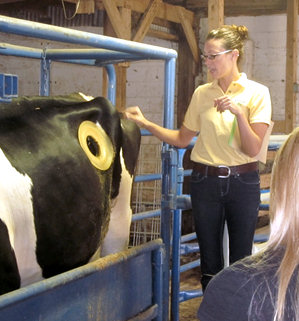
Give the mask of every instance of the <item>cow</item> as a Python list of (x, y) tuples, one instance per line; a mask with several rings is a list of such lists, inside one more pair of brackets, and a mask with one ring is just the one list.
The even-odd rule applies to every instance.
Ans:
[[(7, 103), (0, 104), (0, 295), (32, 283), (61, 273), (85, 264), (97, 258), (102, 248), (102, 255), (120, 251), (128, 245), (129, 230), (131, 215), (130, 201), (133, 177), (137, 161), (140, 144), (140, 129), (132, 122), (123, 118), (106, 98), (98, 97), (88, 100), (78, 93), (65, 96), (35, 97), (24, 96)], [(106, 234), (108, 239), (104, 240)]]

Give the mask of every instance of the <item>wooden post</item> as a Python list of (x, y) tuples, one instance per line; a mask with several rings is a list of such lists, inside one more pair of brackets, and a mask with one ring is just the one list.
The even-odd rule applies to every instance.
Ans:
[(285, 101), (285, 133), (290, 133), (295, 126), (296, 120), (296, 95), (298, 93), (294, 90), (296, 86), (297, 76), (298, 51), (297, 49), (298, 35), (297, 37), (298, 15), (298, 0), (287, 0), (287, 40), (286, 47), (287, 51), (286, 56), (286, 78)]
[(217, 28), (224, 24), (224, 0), (208, 0), (208, 27), (209, 31), (213, 29)]
[(157, 14), (161, 6), (162, 2), (161, 0), (152, 0), (144, 13), (139, 25), (138, 25), (136, 34), (133, 39), (133, 41), (142, 42), (145, 36), (149, 30), (150, 26)]
[(93, 0), (81, 0), (79, 3), (78, 9), (77, 13), (80, 14), (91, 14), (95, 12), (95, 1)]
[[(113, 0), (109, 0), (107, 6), (110, 15), (109, 18), (105, 17), (104, 30), (104, 34), (109, 36), (118, 37), (123, 39), (130, 40), (131, 36), (131, 8), (121, 7), (119, 11)], [(127, 69), (130, 63), (121, 63), (116, 65), (115, 64), (116, 76), (116, 103), (115, 103), (117, 111), (123, 111), (126, 107), (126, 87)], [(103, 92), (107, 89), (107, 84), (106, 73), (104, 73), (103, 86)]]
[(191, 51), (193, 58), (196, 64), (200, 63), (199, 62), (199, 51), (196, 37), (192, 27), (191, 21), (187, 19), (186, 15), (185, 14), (186, 10), (183, 8), (178, 7), (177, 9), (181, 24)]
[[(208, 0), (208, 31), (219, 27), (224, 24), (224, 0)], [(207, 78), (208, 82), (212, 80), (212, 78), (208, 72)]]
[(180, 37), (179, 45), (178, 50), (178, 76), (177, 83), (178, 81), (177, 114), (177, 126), (180, 127), (184, 119), (184, 116), (191, 99), (194, 89), (195, 77), (194, 73), (195, 69), (195, 64), (193, 59), (191, 59), (192, 55), (188, 43), (184, 37)]

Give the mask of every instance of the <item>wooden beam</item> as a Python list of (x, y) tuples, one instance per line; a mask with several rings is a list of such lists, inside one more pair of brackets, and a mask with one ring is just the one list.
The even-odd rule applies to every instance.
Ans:
[(136, 0), (95, 0), (98, 8), (105, 9), (118, 38), (129, 39), (124, 36), (125, 29), (127, 28), (124, 24), (125, 20), (121, 16), (118, 9), (124, 6), (128, 6), (133, 11), (144, 14), (143, 15), (142, 19), (138, 26), (136, 34), (132, 40), (140, 42), (144, 39), (145, 35), (149, 32), (151, 23), (153, 22), (155, 18), (161, 19), (172, 22), (180, 23), (182, 26), (186, 37), (189, 44), (194, 61), (197, 63), (199, 62), (199, 51), (197, 41), (192, 26), (194, 18), (194, 14), (182, 7), (170, 5), (165, 3), (160, 0), (142, 0), (144, 1)]
[(127, 40), (131, 40), (132, 21), (131, 16), (132, 12), (130, 8), (125, 7), (121, 7), (119, 10), (122, 22), (122, 26), (123, 30), (122, 31), (123, 39)]
[(160, 39), (172, 41), (179, 41), (179, 37), (176, 35), (172, 34), (157, 30), (151, 29), (148, 32), (148, 36), (154, 37)]
[(95, 12), (95, 4), (94, 0), (80, 0), (77, 12), (79, 14), (91, 14)]
[(151, 0), (149, 4), (149, 5), (144, 13), (141, 21), (137, 28), (137, 32), (134, 37), (132, 41), (142, 42), (150, 27), (150, 26), (154, 19), (157, 14), (158, 10), (160, 10), (160, 9), (162, 2), (161, 0)]
[[(162, 2), (161, 6), (157, 13), (156, 17), (161, 19), (166, 20), (171, 22), (180, 23), (180, 19), (177, 12), (177, 7), (179, 6), (176, 6)], [(148, 9), (149, 5), (152, 0), (113, 0), (115, 3), (117, 7), (130, 6), (131, 10), (139, 13), (143, 13)], [(194, 17), (194, 13), (187, 9), (185, 13), (189, 21), (190, 20), (193, 21)], [(105, 0), (95, 0), (96, 5), (98, 9), (103, 9), (103, 3)]]
[(183, 122), (184, 118), (186, 112), (195, 88), (195, 70), (194, 61), (188, 57), (190, 57), (190, 47), (188, 43), (186, 38), (180, 36), (178, 51), (178, 59), (177, 63), (178, 67), (178, 72), (177, 83), (179, 89), (177, 95), (177, 128), (180, 128)]
[(213, 29), (217, 28), (224, 24), (224, 0), (209, 0), (208, 3), (208, 29), (209, 31)]
[(106, 11), (112, 26), (115, 32), (117, 37), (120, 38), (125, 39), (126, 33), (123, 26), (123, 21), (120, 13), (117, 7), (116, 1), (114, 0), (102, 0), (103, 2), (104, 7)]
[[(115, 106), (118, 111), (122, 111), (126, 106), (126, 79), (127, 67), (130, 65), (127, 63), (115, 64), (116, 78), (116, 101)], [(131, 13), (129, 8), (120, 8), (119, 13), (121, 20), (126, 20), (126, 25), (128, 26), (124, 32), (124, 36), (130, 39), (131, 37)], [(104, 14), (104, 34), (108, 36), (115, 37), (116, 35), (114, 28), (112, 25), (111, 20), (108, 16), (108, 14)], [(106, 72), (103, 72), (103, 93), (106, 94), (108, 86), (107, 81), (107, 76)]]
[(287, 0), (287, 24), (286, 61), (286, 78), (285, 101), (285, 132), (290, 133), (293, 129), (295, 125), (296, 121), (296, 97), (297, 93), (293, 90), (297, 80), (297, 74), (298, 52), (297, 48), (298, 38), (297, 34), (298, 18), (298, 0)]
[(187, 40), (190, 47), (191, 52), (194, 60), (198, 65), (199, 61), (199, 53), (197, 41), (195, 34), (192, 27), (191, 21), (187, 19), (186, 15), (185, 14), (185, 9), (181, 7), (178, 7), (177, 9), (180, 20), (182, 26)]
[(0, 0), (0, 4), (5, 4), (15, 2), (19, 2), (24, 1), (26, 0)]
[[(224, 24), (224, 0), (209, 0), (208, 7), (208, 31), (210, 31), (219, 27)], [(207, 78), (208, 81), (212, 81), (212, 77), (208, 71)]]
[[(227, 17), (231, 16), (242, 15), (266, 15), (278, 13), (286, 13), (286, 0), (250, 0), (252, 1), (244, 0), (225, 0), (224, 13)], [(208, 4), (209, 0), (186, 0), (186, 4), (185, 7), (189, 10), (195, 10), (201, 12), (201, 16), (208, 16)]]

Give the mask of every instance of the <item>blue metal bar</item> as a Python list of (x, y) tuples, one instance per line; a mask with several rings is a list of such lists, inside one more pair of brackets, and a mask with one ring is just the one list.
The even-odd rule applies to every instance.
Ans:
[[(176, 167), (171, 164), (173, 162), (176, 151), (170, 148), (168, 144), (163, 143), (162, 148), (162, 179), (161, 183), (162, 187), (161, 204), (161, 236), (165, 245), (166, 261), (170, 263), (170, 238), (171, 216), (175, 208), (172, 200), (175, 198), (176, 194), (177, 182), (176, 184), (177, 176)], [(175, 85), (175, 73), (176, 55), (165, 62), (164, 97), (164, 111), (163, 126), (172, 129), (174, 128), (174, 107)], [(164, 272), (163, 297), (163, 320), (168, 320), (169, 316), (169, 290), (170, 270), (168, 265)]]
[(113, 65), (110, 64), (105, 66), (106, 71), (108, 76), (108, 98), (111, 102), (114, 106), (116, 102), (116, 74), (115, 69)]
[(269, 204), (260, 204), (259, 207), (260, 210), (266, 210), (264, 211), (269, 210)]
[(50, 60), (46, 59), (44, 55), (42, 55), (42, 58), (40, 62), (41, 67), (40, 78), (40, 96), (49, 96), (50, 94), (50, 64), (51, 64)]
[(187, 234), (182, 236), (181, 239), (181, 243), (187, 242), (192, 240), (196, 239), (196, 234), (194, 231), (193, 233)]
[(43, 50), (42, 49), (38, 49), (20, 46), (13, 45), (4, 43), (1, 43), (0, 48), (0, 54), (2, 55), (13, 56), (24, 57), (28, 58), (41, 59), (43, 54)]
[(175, 81), (175, 67), (176, 61), (175, 57), (165, 62), (165, 66), (164, 95), (164, 113), (163, 126), (167, 128), (172, 129), (174, 128), (174, 113)]
[[(170, 207), (169, 200), (170, 186), (169, 182), (170, 178), (170, 169), (169, 171), (170, 163), (170, 158), (167, 148), (168, 150), (169, 145), (163, 144), (162, 153), (162, 183), (161, 190), (162, 188), (161, 199), (161, 210), (160, 229), (160, 233), (162, 238), (165, 245), (165, 251), (166, 261), (170, 263), (170, 235), (171, 217), (172, 211)], [(169, 266), (164, 268), (163, 289), (163, 320), (169, 320), (169, 285), (170, 275)]]
[[(105, 257), (72, 270), (6, 294), (0, 296), (0, 319), (17, 321), (26, 320), (38, 321), (37, 320), (59, 321), (72, 320), (76, 321), (114, 320), (150, 320), (163, 321), (162, 314), (162, 272), (165, 261), (162, 240), (159, 239), (122, 252)], [(143, 270), (147, 272), (148, 278), (144, 278)], [(136, 302), (139, 298), (141, 293), (140, 302)], [(133, 269), (133, 276), (129, 273)], [(126, 278), (122, 279), (125, 272)], [(131, 318), (134, 314), (136, 318)]]
[(151, 181), (156, 180), (160, 180), (162, 178), (162, 174), (160, 173), (158, 174), (151, 174), (139, 175), (135, 176), (134, 181), (136, 182)]
[(141, 130), (141, 135), (144, 136), (152, 136), (152, 135), (148, 130), (142, 129)]
[(269, 238), (269, 235), (265, 234), (255, 234), (254, 239), (254, 243), (258, 243), (267, 242)]
[[(172, 253), (172, 263), (171, 282), (172, 286), (171, 287), (171, 320), (175, 321), (179, 321), (179, 303), (180, 281), (180, 240), (181, 234), (182, 212), (180, 209), (174, 210), (173, 223), (173, 230)], [(182, 149), (178, 149), (178, 157), (177, 166), (178, 170), (177, 179), (178, 179), (177, 184), (177, 195), (180, 196), (183, 190), (183, 158), (186, 151)]]
[(98, 49), (79, 49), (76, 48), (72, 49), (47, 49), (46, 53), (48, 59), (54, 60), (69, 59), (98, 59), (100, 63), (116, 63), (126, 61), (134, 61), (143, 60), (145, 56), (141, 56), (137, 54), (133, 54), (116, 51), (112, 50)]
[(201, 263), (200, 259), (196, 259), (198, 260), (195, 260), (186, 264), (185, 264), (180, 267), (180, 272), (182, 273), (189, 270), (200, 266), (200, 261)]
[[(177, 207), (178, 209), (187, 210), (192, 208), (191, 202), (191, 198), (190, 195), (178, 195), (177, 200)], [(184, 173), (181, 175), (184, 176)]]
[(157, 321), (162, 321), (164, 320), (162, 316), (163, 314), (163, 271), (165, 264), (165, 251), (164, 247), (161, 247), (153, 253), (153, 262), (154, 276), (153, 293), (153, 303), (158, 305), (158, 317), (154, 320)]
[(199, 251), (199, 246), (198, 241), (197, 243), (193, 243), (181, 244), (180, 249), (180, 254), (183, 255), (189, 254), (192, 253), (198, 253)]
[(161, 211), (160, 209), (158, 210), (149, 211), (145, 212), (137, 213), (132, 215), (132, 222), (144, 219), (156, 217), (161, 215)]
[(67, 43), (74, 43), (93, 47), (114, 50), (116, 47), (118, 51), (127, 53), (138, 54), (146, 59), (169, 59), (177, 57), (177, 52), (174, 50), (156, 46), (148, 45), (131, 41), (85, 32), (67, 28), (59, 27), (51, 25), (23, 20), (0, 15), (0, 28), (1, 32), (28, 36), (37, 38), (46, 39)]
[[(57, 61), (55, 62), (67, 63), (72, 64), (76, 64), (89, 66), (96, 67), (102, 67), (98, 65), (96, 60), (94, 59), (62, 59), (60, 60), (56, 60)], [(55, 60), (51, 60), (54, 61)]]
[(22, 46), (13, 45), (5, 43), (1, 43), (0, 48), (0, 54), (3, 55), (20, 57), (36, 59), (41, 59), (43, 54), (45, 55), (45, 58), (55, 61), (67, 63), (86, 65), (101, 67), (110, 64), (115, 64), (120, 62), (129, 61), (137, 61), (145, 58), (142, 56), (136, 55), (109, 50), (97, 49), (45, 49), (45, 50)]
[(180, 302), (181, 302), (195, 298), (203, 296), (203, 293), (201, 289), (196, 289), (198, 290), (194, 289), (196, 290), (192, 290), (184, 291), (180, 292)]

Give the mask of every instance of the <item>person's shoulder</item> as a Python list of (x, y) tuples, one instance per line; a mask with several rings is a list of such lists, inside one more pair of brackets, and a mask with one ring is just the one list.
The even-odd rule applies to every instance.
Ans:
[(242, 262), (237, 262), (232, 265), (224, 269), (215, 276), (212, 280), (217, 281), (217, 282), (223, 279), (223, 280), (227, 280), (229, 279), (231, 283), (231, 279), (236, 280), (236, 278), (240, 279), (243, 278), (247, 280), (248, 280), (248, 275), (251, 275), (253, 271), (252, 270), (249, 265), (249, 267)]
[[(205, 291), (203, 299), (198, 311), (198, 319), (207, 321), (222, 320), (230, 321), (235, 320), (243, 320), (247, 319), (247, 315), (248, 307), (254, 291), (255, 286), (252, 283), (250, 279), (250, 274), (247, 268), (238, 264), (227, 267), (212, 278)], [(216, 305), (218, 309), (214, 309)]]
[[(219, 272), (209, 283), (205, 291), (203, 299), (198, 312), (200, 320), (210, 321), (219, 320), (233, 321), (238, 320), (248, 320), (248, 311), (252, 311), (251, 320), (269, 320), (272, 318), (259, 318), (264, 312), (272, 317), (271, 302), (270, 298), (274, 296), (277, 283), (277, 271), (281, 256), (277, 254), (273, 255), (270, 253), (260, 253), (259, 255), (249, 256), (235, 263)], [(217, 305), (217, 310), (214, 309)]]
[[(249, 256), (243, 259), (238, 261), (226, 268), (221, 271), (210, 281), (211, 285), (215, 284), (217, 287), (221, 285), (229, 284), (232, 291), (237, 291), (242, 290), (238, 287), (254, 287), (254, 284), (260, 283), (261, 279), (264, 279), (265, 275), (276, 275), (276, 271), (277, 271), (280, 260), (279, 261), (280, 256), (276, 258), (276, 255), (270, 256), (267, 255), (266, 257), (254, 256)], [(230, 286), (234, 285), (234, 287)]]
[(206, 292), (212, 292), (216, 291), (224, 295), (228, 295), (231, 297), (238, 297), (242, 293), (249, 293), (254, 286), (254, 280), (253, 275), (256, 275), (253, 271), (252, 267), (243, 264), (243, 262), (238, 262), (224, 269), (214, 276), (207, 286)]

